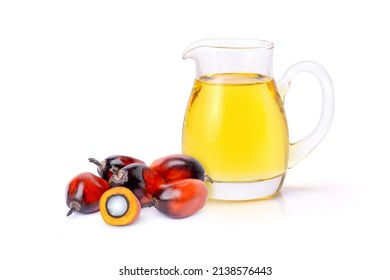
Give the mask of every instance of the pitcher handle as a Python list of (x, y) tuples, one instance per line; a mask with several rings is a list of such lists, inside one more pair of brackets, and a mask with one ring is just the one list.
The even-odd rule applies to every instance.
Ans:
[(318, 78), (322, 91), (322, 109), (320, 118), (314, 130), (308, 135), (302, 139), (294, 143), (290, 143), (288, 168), (292, 168), (309, 154), (321, 141), (327, 133), (331, 124), (334, 112), (334, 92), (331, 78), (324, 67), (317, 63), (309, 61), (303, 61), (295, 64), (288, 68), (281, 78), (277, 81), (277, 85), (279, 93), (283, 102), (286, 94), (290, 86), (291, 81), (298, 73), (307, 72), (314, 74)]

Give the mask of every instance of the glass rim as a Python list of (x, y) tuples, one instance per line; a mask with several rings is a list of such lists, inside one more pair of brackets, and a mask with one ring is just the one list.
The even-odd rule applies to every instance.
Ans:
[(200, 40), (194, 43), (187, 49), (191, 49), (201, 47), (219, 48), (228, 49), (247, 49), (266, 50), (270, 50), (274, 48), (274, 43), (266, 40), (246, 38), (210, 38), (208, 39)]

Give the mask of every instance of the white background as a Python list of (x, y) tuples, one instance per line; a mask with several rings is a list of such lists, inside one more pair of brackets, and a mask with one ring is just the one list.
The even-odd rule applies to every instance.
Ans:
[[(388, 176), (389, 143), (388, 128), (390, 94), (388, 84), (389, 67), (388, 8), (384, 1), (249, 1), (206, 0), (176, 1), (0, 1), (0, 157), (1, 184), (0, 279), (162, 279), (158, 277), (119, 276), (119, 269), (125, 267), (202, 268), (212, 270), (212, 266), (272, 266), (274, 273), (269, 277), (228, 277), (228, 279), (388, 279), (390, 194)], [(289, 171), (281, 195), (271, 200), (242, 203), (209, 202), (203, 210), (188, 219), (172, 220), (161, 215), (154, 209), (144, 209), (137, 223), (127, 227), (113, 227), (105, 224), (99, 214), (66, 216), (64, 189), (69, 180), (78, 173), (96, 170), (88, 161), (89, 157), (104, 158), (112, 154), (126, 154), (143, 159), (148, 163), (161, 156), (180, 152), (182, 120), (195, 73), (194, 63), (181, 59), (182, 52), (191, 42), (210, 37), (245, 37), (269, 40), (275, 42), (274, 73), (278, 79), (289, 65), (301, 60), (313, 60), (322, 64), (332, 76), (336, 98), (335, 116), (327, 137), (304, 161)], [(319, 116), (320, 93), (314, 77), (302, 75), (295, 79), (285, 101), (292, 141), (301, 138), (313, 128)], [(165, 277), (171, 279), (218, 279), (210, 274), (202, 277)]]

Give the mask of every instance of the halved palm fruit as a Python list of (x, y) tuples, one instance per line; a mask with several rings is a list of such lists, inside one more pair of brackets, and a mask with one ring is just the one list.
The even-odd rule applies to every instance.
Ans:
[(127, 188), (118, 186), (111, 188), (105, 192), (104, 192), (99, 201), (100, 207), (100, 212), (103, 219), (107, 224), (118, 226), (127, 225), (134, 223), (139, 217), (140, 213), (141, 207), (140, 203), (135, 195)]

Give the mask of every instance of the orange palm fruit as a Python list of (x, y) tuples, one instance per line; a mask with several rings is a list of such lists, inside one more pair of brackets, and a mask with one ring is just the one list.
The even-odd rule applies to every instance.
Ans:
[(103, 219), (107, 224), (118, 226), (126, 225), (134, 223), (138, 219), (140, 214), (141, 206), (139, 201), (132, 191), (127, 188), (118, 186), (111, 188), (105, 192), (103, 194), (100, 199), (100, 212)]

